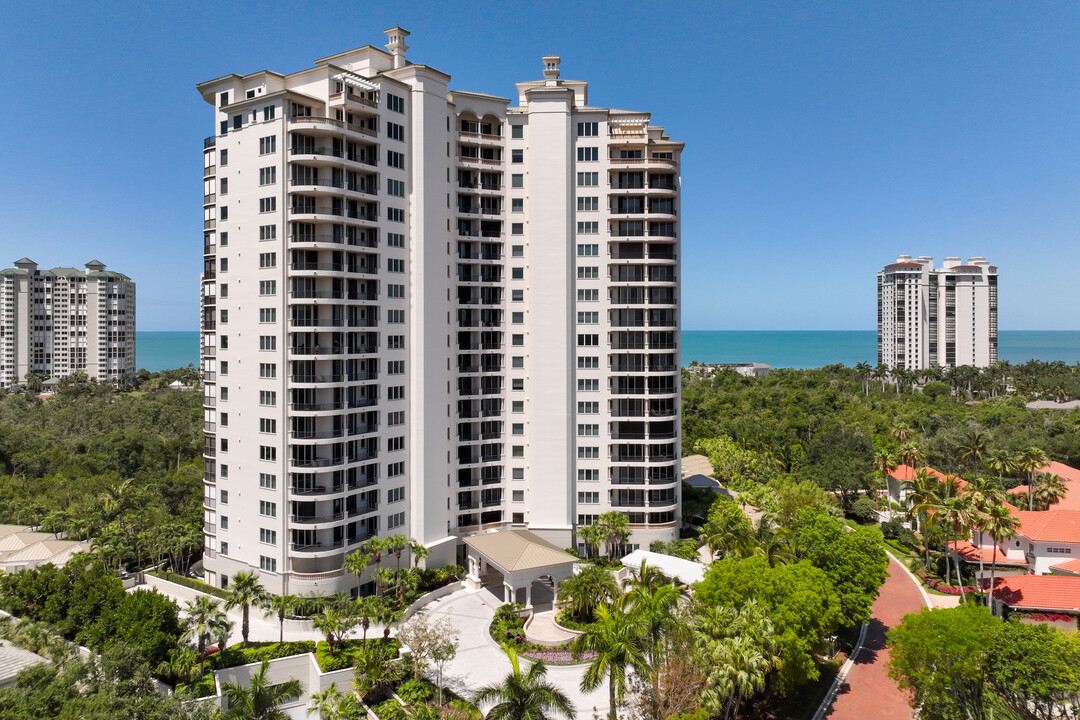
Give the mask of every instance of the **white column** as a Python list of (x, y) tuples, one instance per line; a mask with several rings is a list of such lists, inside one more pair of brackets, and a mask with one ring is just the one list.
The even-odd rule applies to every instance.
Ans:
[(530, 609), (533, 607), (532, 600), (532, 595), (531, 591), (533, 582), (529, 582), (526, 586), (526, 600), (525, 604), (526, 608)]

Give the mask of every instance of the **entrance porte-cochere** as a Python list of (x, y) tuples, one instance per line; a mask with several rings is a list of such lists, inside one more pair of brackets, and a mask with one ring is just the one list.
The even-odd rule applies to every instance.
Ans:
[(464, 542), (468, 549), (466, 582), (470, 588), (477, 589), (496, 581), (500, 581), (504, 589), (504, 602), (518, 602), (531, 609), (533, 603), (532, 591), (534, 581), (546, 577), (551, 579), (553, 593), (557, 593), (559, 583), (573, 576), (573, 567), (578, 559), (528, 530), (514, 529), (466, 537)]

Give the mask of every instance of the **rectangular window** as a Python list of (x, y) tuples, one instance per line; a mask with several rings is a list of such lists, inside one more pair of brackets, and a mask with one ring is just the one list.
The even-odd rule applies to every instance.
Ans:
[(400, 527), (405, 524), (405, 512), (400, 512), (388, 516), (387, 521), (387, 528), (392, 529)]
[(405, 488), (403, 487), (390, 488), (387, 492), (387, 503), (393, 503), (403, 501), (405, 498)]
[[(594, 244), (577, 244), (577, 253), (579, 257), (593, 257), (598, 256), (598, 244), (592, 243)], [(579, 233), (580, 231), (580, 227), (583, 223), (579, 223)]]
[(599, 357), (578, 357), (578, 369), (597, 369), (599, 366)]
[(276, 531), (264, 528), (260, 528), (260, 533), (259, 542), (265, 544), (272, 545), (276, 545)]
[(228, 195), (228, 178), (221, 178), (219, 182), (219, 195)]
[(578, 447), (578, 459), (599, 459), (599, 447)]
[(223, 167), (228, 165), (228, 149), (223, 149), (219, 151), (219, 164)]
[(220, 529), (225, 530), (229, 529), (229, 520), (228, 516), (219, 516), (219, 523)]
[(520, 164), (524, 162), (523, 153), (523, 149), (512, 149), (511, 154), (511, 162), (514, 164)]
[(524, 480), (525, 476), (524, 468), (517, 467), (512, 469), (512, 480)]
[(400, 141), (404, 141), (405, 130), (404, 126), (399, 124), (387, 121), (387, 135), (389, 139)]
[(393, 233), (387, 233), (386, 237), (387, 239), (387, 245), (390, 247), (405, 247), (405, 237), (403, 234)]
[(259, 282), (259, 292), (260, 296), (272, 296), (276, 295), (276, 280), (264, 280)]
[(578, 279), (598, 279), (599, 276), (598, 267), (592, 266), (587, 266), (583, 267), (577, 267), (577, 273)]
[(578, 424), (577, 428), (578, 430), (578, 436), (599, 436), (599, 424)]
[(259, 198), (259, 213), (267, 213), (276, 211), (276, 197)]
[(228, 309), (219, 309), (219, 319), (221, 324), (224, 325), (228, 323)]
[(387, 361), (387, 375), (397, 375), (404, 374), (405, 370), (405, 361), (401, 360)]
[(405, 286), (400, 284), (387, 284), (387, 296), (390, 298), (405, 298)]
[(219, 209), (220, 220), (224, 221), (228, 219), (228, 206), (221, 206)]
[(577, 137), (594, 137), (599, 135), (597, 122), (579, 122), (577, 125)]
[(525, 498), (524, 496), (525, 494), (524, 490), (513, 490), (512, 493), (512, 502), (524, 502)]
[(387, 165), (390, 167), (402, 169), (405, 167), (405, 158), (404, 154), (393, 150), (387, 150)]
[(403, 181), (391, 179), (387, 179), (387, 194), (393, 196), (398, 196), (403, 197), (405, 194), (405, 184)]
[(524, 249), (523, 245), (512, 245), (511, 250), (511, 257), (523, 257), (523, 253)]
[(589, 162), (598, 161), (598, 147), (579, 147), (577, 150), (577, 158), (578, 162)]
[(395, 411), (387, 413), (387, 426), (399, 426), (405, 423), (405, 411)]
[(276, 364), (272, 363), (259, 363), (259, 377), (263, 379), (272, 379), (276, 378)]
[(577, 210), (583, 212), (591, 212), (599, 210), (599, 197), (589, 196), (587, 197), (577, 197)]
[(596, 172), (577, 172), (577, 185), (580, 187), (591, 187), (599, 185), (599, 174)]
[(522, 213), (524, 209), (523, 206), (523, 198), (512, 198), (511, 201), (511, 213)]
[(578, 482), (599, 482), (600, 478), (600, 473), (599, 469), (578, 469)]
[(260, 556), (260, 570), (271, 572), (276, 572), (276, 559), (265, 556)]
[(524, 401), (514, 400), (516, 401), (512, 401), (512, 413), (524, 413)]
[(524, 312), (516, 311), (511, 313), (512, 320), (512, 324), (524, 324)]
[(511, 381), (512, 388), (511, 389), (515, 391), (524, 391), (524, 379), (520, 378), (513, 378)]
[(259, 390), (259, 406), (274, 407), (276, 406), (276, 391), (271, 391)]
[(260, 336), (259, 340), (260, 344), (260, 351), (276, 351), (276, 341), (278, 337), (271, 335), (269, 336)]
[(513, 356), (512, 361), (511, 368), (524, 368), (524, 356)]
[(405, 321), (405, 310), (388, 310), (386, 314), (387, 316), (387, 322), (391, 324), (403, 324)]
[(577, 320), (578, 324), (599, 324), (599, 312), (590, 312), (577, 312)]
[(388, 109), (395, 112), (404, 113), (405, 111), (405, 102), (404, 98), (387, 92), (387, 105)]
[(520, 436), (520, 435), (524, 435), (524, 423), (512, 423), (512, 434)]
[(523, 302), (523, 290), (519, 289), (513, 289), (511, 292), (511, 296), (512, 302)]
[(270, 446), (260, 446), (260, 460), (267, 461), (276, 461), (276, 447)]
[(387, 258), (387, 271), (390, 272), (405, 273), (405, 263), (404, 259)]
[(519, 280), (523, 279), (524, 268), (519, 267), (511, 268), (511, 279), (515, 280)]
[(577, 379), (577, 387), (578, 391), (587, 392), (595, 392), (599, 391), (599, 379)]
[(276, 490), (276, 475), (265, 473), (259, 473), (259, 485), (261, 489)]
[(276, 152), (276, 136), (268, 136), (260, 138), (259, 143), (259, 155), (268, 155)]
[(405, 399), (405, 386), (389, 386), (387, 389), (387, 400), (400, 400)]
[(260, 418), (260, 433), (269, 434), (276, 434), (276, 420), (271, 418)]
[(523, 138), (523, 125), (518, 124), (514, 125), (511, 125), (511, 137), (517, 139)]
[(387, 208), (387, 218), (389, 221), (400, 222), (405, 222), (405, 213), (403, 209), (399, 208)]
[(599, 299), (597, 289), (579, 289), (577, 292), (577, 300), (580, 302), (597, 302)]
[(259, 268), (272, 268), (276, 267), (276, 252), (264, 252), (259, 254)]
[(276, 106), (271, 105), (263, 108), (263, 121), (267, 121), (275, 119), (276, 113)]
[(582, 347), (599, 346), (599, 334), (578, 334), (577, 339), (577, 346)]
[(276, 503), (264, 500), (259, 500), (259, 514), (268, 517), (276, 517)]
[(405, 474), (405, 462), (397, 462), (395, 463), (389, 463), (387, 466), (387, 477), (397, 477)]
[(524, 334), (513, 334), (511, 338), (512, 342), (511, 341), (512, 346), (519, 347), (524, 345)]
[(578, 402), (578, 414), (599, 414), (599, 402), (589, 401), (587, 402)]
[(260, 308), (259, 313), (260, 323), (272, 323), (276, 322), (276, 308)]
[(405, 335), (387, 335), (387, 349), (405, 349)]
[(259, 227), (259, 241), (272, 240), (276, 239), (276, 233), (277, 225), (263, 225)]
[(524, 457), (524, 446), (518, 445), (514, 445), (511, 449), (511, 453), (512, 457), (519, 458)]
[(578, 504), (599, 504), (599, 499), (600, 495), (599, 492), (578, 492)]
[(259, 182), (260, 186), (272, 185), (276, 183), (276, 167), (272, 166), (259, 168)]
[(511, 175), (511, 188), (523, 188), (523, 174), (516, 173)]
[(596, 221), (579, 221), (577, 224), (577, 230), (578, 234), (599, 234), (599, 223)]
[(405, 440), (404, 436), (397, 436), (395, 437), (387, 438), (387, 452), (393, 452), (403, 450), (405, 446)]

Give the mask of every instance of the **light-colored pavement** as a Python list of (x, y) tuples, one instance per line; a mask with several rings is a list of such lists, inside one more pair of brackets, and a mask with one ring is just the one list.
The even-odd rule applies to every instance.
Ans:
[[(447, 618), (460, 632), (458, 652), (454, 660), (447, 664), (443, 678), (444, 684), (462, 695), (486, 685), (500, 682), (511, 670), (509, 662), (502, 650), (489, 636), (488, 628), (500, 601), (486, 589), (476, 592), (461, 590), (435, 601), (418, 612), (436, 620)], [(601, 716), (606, 715), (608, 704), (606, 682), (591, 693), (580, 692), (579, 685), (585, 665), (564, 666), (548, 665), (548, 680), (560, 688), (576, 706), (578, 718), (590, 718), (594, 711)]]
[(534, 614), (532, 621), (526, 629), (526, 638), (529, 642), (551, 646), (561, 645), (575, 640), (577, 635), (555, 624), (555, 611)]

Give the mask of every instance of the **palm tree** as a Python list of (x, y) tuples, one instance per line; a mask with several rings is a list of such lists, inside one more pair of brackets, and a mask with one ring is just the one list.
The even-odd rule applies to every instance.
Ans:
[(332, 655), (341, 644), (345, 636), (354, 624), (350, 616), (333, 606), (326, 606), (313, 619), (313, 627), (325, 636), (329, 651)]
[(600, 515), (597, 519), (597, 525), (606, 530), (608, 546), (608, 557), (615, 557), (617, 549), (621, 549), (630, 535), (628, 516), (624, 512), (610, 511)]
[(558, 590), (558, 602), (569, 607), (576, 619), (585, 622), (592, 622), (597, 607), (618, 597), (618, 586), (611, 572), (602, 566), (588, 565), (578, 573), (561, 583)]
[(962, 460), (968, 460), (972, 463), (973, 477), (977, 477), (978, 469), (983, 457), (986, 453), (989, 440), (987, 433), (980, 429), (972, 427), (965, 435), (956, 449)]
[(476, 706), (492, 705), (485, 716), (488, 720), (549, 720), (560, 715), (572, 719), (576, 717), (576, 710), (573, 704), (561, 690), (546, 680), (547, 669), (544, 661), (535, 661), (525, 673), (521, 672), (516, 651), (503, 643), (503, 648), (511, 664), (512, 670), (501, 683), (483, 687), (474, 694), (473, 701)]
[(794, 539), (794, 532), (789, 528), (777, 525), (773, 515), (766, 513), (759, 520), (753, 538), (754, 554), (764, 557), (772, 567), (778, 564), (787, 564), (793, 560), (792, 548)]
[(864, 395), (868, 395), (869, 379), (872, 373), (872, 368), (867, 362), (859, 362), (854, 367), (861, 382), (864, 391)]
[(307, 710), (308, 715), (318, 712), (322, 720), (343, 720), (359, 716), (360, 710), (359, 704), (355, 695), (351, 693), (342, 692), (336, 688), (336, 683), (332, 683), (330, 687), (321, 692), (312, 693), (310, 697), (310, 704)]
[(375, 575), (376, 587), (376, 593), (381, 598), (386, 588), (395, 586), (397, 575), (393, 569), (380, 567), (376, 569)]
[(1049, 472), (1037, 473), (1038, 482), (1037, 487), (1033, 492), (1034, 500), (1038, 501), (1040, 509), (1047, 510), (1052, 506), (1058, 503), (1068, 492), (1068, 487), (1065, 482), (1058, 474)]
[(1021, 523), (1004, 504), (997, 504), (987, 508), (985, 517), (983, 521), (983, 528), (990, 536), (994, 544), (994, 550), (991, 562), (991, 572), (988, 596), (987, 606), (993, 609), (993, 598), (996, 569), (996, 559), (998, 552), (998, 543), (1016, 536)]
[(875, 468), (881, 475), (884, 486), (888, 489), (888, 482), (891, 471), (897, 467), (897, 455), (889, 449), (884, 447), (878, 447), (875, 452), (874, 463)]
[[(977, 513), (978, 524), (976, 526), (980, 531), (980, 537), (985, 528), (985, 522), (991, 508), (1001, 505), (1004, 500), (1003, 492), (992, 481), (985, 478), (971, 480), (966, 490)], [(981, 551), (979, 557), (979, 576), (981, 580), (984, 571), (984, 563)]]
[(373, 553), (368, 552), (358, 549), (347, 554), (344, 559), (342, 567), (344, 571), (356, 575), (359, 587), (363, 573), (371, 563), (373, 559)]
[(407, 568), (396, 573), (396, 588), (398, 595), (398, 601), (399, 605), (404, 606), (407, 593), (414, 591), (419, 587), (420, 581), (420, 576), (419, 571)]
[[(978, 512), (971, 500), (971, 496), (965, 493), (948, 496), (944, 498), (939, 511), (942, 518), (943, 524), (947, 531), (946, 542), (951, 539), (953, 543), (953, 551), (956, 552), (956, 538), (970, 531), (971, 527), (979, 523), (980, 521)], [(956, 567), (957, 582), (961, 592), (961, 602), (966, 602), (966, 597), (964, 589), (959, 556), (957, 556)], [(946, 552), (946, 572), (948, 573), (950, 555)]]
[[(714, 663), (710, 678), (710, 687), (704, 698), (724, 707), (723, 719), (727, 720), (738, 717), (738, 711), (744, 701), (764, 689), (766, 679), (771, 666), (769, 660), (752, 638), (747, 636), (737, 636), (717, 644), (715, 656), (709, 659)], [(709, 698), (714, 693), (717, 697)]]
[(916, 468), (921, 461), (924, 453), (921, 445), (916, 440), (908, 440), (898, 449), (899, 457), (908, 467)]
[(410, 550), (413, 560), (413, 568), (417, 569), (421, 561), (425, 560), (430, 554), (430, 549), (419, 542), (415, 541), (410, 541)]
[(600, 606), (596, 611), (596, 621), (574, 641), (573, 650), (575, 656), (585, 652), (594, 652), (595, 656), (586, 669), (580, 684), (581, 692), (589, 692), (599, 687), (607, 678), (609, 693), (609, 719), (617, 720), (617, 709), (627, 689), (627, 670), (633, 670), (649, 677), (650, 671), (645, 650), (644, 630), (635, 618), (625, 611), (620, 601), (612, 607)]
[(594, 557), (600, 555), (600, 550), (607, 537), (607, 529), (596, 523), (579, 528), (577, 533), (586, 544), (587, 553)]
[(372, 556), (372, 559), (376, 566), (376, 570), (380, 569), (382, 557), (389, 547), (386, 538), (376, 537), (372, 537), (360, 544), (359, 550)]
[(872, 377), (877, 380), (881, 381), (882, 394), (885, 390), (886, 381), (889, 377), (889, 369), (888, 365), (882, 363), (877, 365), (872, 372)]
[(227, 700), (227, 710), (222, 716), (223, 720), (288, 720), (288, 715), (279, 707), (289, 701), (299, 697), (303, 691), (302, 682), (294, 679), (278, 684), (271, 684), (267, 678), (268, 661), (263, 661), (259, 669), (248, 683), (222, 683), (222, 694)]
[(189, 647), (179, 647), (169, 651), (169, 660), (161, 662), (156, 670), (158, 674), (175, 678), (178, 682), (189, 683), (202, 675), (203, 671), (201, 655)]
[(261, 606), (264, 610), (264, 615), (276, 615), (279, 622), (279, 643), (283, 643), (283, 632), (284, 622), (287, 616), (297, 611), (303, 601), (300, 597), (292, 595), (269, 595), (263, 601)]
[(204, 655), (209, 640), (215, 636), (222, 623), (227, 621), (225, 614), (222, 610), (218, 601), (207, 595), (199, 595), (192, 601), (187, 602), (184, 609), (187, 619), (187, 629), (182, 637), (186, 640), (195, 640), (199, 655)]
[(925, 566), (928, 572), (930, 566), (929, 555), (929, 541), (928, 537), (930, 526), (934, 521), (940, 498), (939, 494), (940, 484), (935, 476), (925, 469), (917, 470), (913, 479), (904, 483), (903, 488), (907, 493), (908, 511), (909, 520), (915, 519), (923, 541)]
[(1028, 481), (1028, 489), (1029, 511), (1033, 510), (1034, 498), (1034, 487), (1036, 483), (1036, 470), (1041, 467), (1048, 464), (1050, 460), (1046, 454), (1040, 449), (1036, 447), (1029, 447), (1020, 453), (1017, 459), (1017, 468), (1026, 474)]
[(649, 566), (647, 560), (643, 560), (640, 567), (637, 571), (631, 570), (629, 576), (624, 582), (624, 587), (628, 593), (634, 589), (643, 588), (651, 592), (656, 589), (665, 585), (670, 585), (671, 582), (658, 568)]
[[(670, 584), (651, 587), (646, 584), (636, 584), (623, 596), (630, 609), (630, 615), (639, 625), (642, 630), (650, 677), (653, 685), (654, 697), (660, 697), (660, 666), (665, 653), (668, 634), (678, 623), (676, 612), (681, 601), (687, 597), (687, 591)], [(642, 570), (646, 569), (643, 562)]]
[(403, 551), (410, 548), (413, 541), (409, 538), (402, 534), (394, 534), (386, 539), (386, 549), (394, 554), (396, 561), (396, 570), (400, 572), (400, 562)]
[(367, 632), (370, 626), (372, 620), (378, 618), (382, 610), (383, 602), (379, 597), (372, 595), (357, 597), (353, 604), (352, 611), (353, 616), (359, 619), (363, 632), (363, 639), (366, 643)]
[(709, 668), (706, 672), (708, 685), (701, 695), (705, 705), (711, 713), (727, 719), (737, 716), (739, 706), (747, 699), (762, 689), (768, 672), (780, 666), (774, 627), (765, 609), (754, 600), (750, 600), (737, 610), (731, 607), (707, 607), (699, 614), (694, 633)]
[(902, 444), (911, 440), (915, 437), (916, 433), (915, 429), (911, 428), (907, 423), (899, 422), (891, 428), (891, 433), (896, 440)]
[(243, 571), (236, 574), (231, 585), (228, 590), (228, 596), (224, 603), (224, 609), (229, 610), (240, 606), (242, 610), (242, 622), (241, 630), (244, 647), (248, 645), (248, 640), (250, 627), (249, 618), (251, 605), (262, 605), (267, 594), (256, 573)]
[(1016, 465), (1017, 459), (1017, 454), (1008, 450), (1000, 449), (989, 453), (987, 460), (987, 466), (993, 471), (997, 473), (999, 484), (1002, 482), (1005, 475), (1011, 475)]
[(395, 683), (403, 676), (405, 664), (400, 662), (391, 662), (394, 658), (395, 652), (391, 645), (381, 643), (363, 644), (356, 658), (353, 687), (365, 700), (381, 699)]

